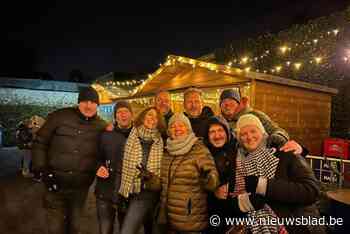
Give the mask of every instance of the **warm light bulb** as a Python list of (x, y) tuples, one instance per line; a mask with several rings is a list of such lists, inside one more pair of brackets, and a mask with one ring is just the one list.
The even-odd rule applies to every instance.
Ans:
[(299, 70), (301, 66), (301, 63), (294, 63), (294, 66), (296, 70)]
[(280, 46), (280, 51), (284, 54), (287, 50), (288, 48), (286, 46), (282, 46), (281, 48)]
[(242, 58), (241, 61), (244, 65), (245, 64), (247, 63), (249, 58), (245, 56), (245, 57)]
[(316, 57), (315, 60), (318, 65), (322, 60), (322, 58), (320, 57)]
[(333, 30), (334, 35), (337, 35), (339, 31), (340, 30), (337, 29)]
[(276, 66), (275, 68), (276, 72), (280, 72), (282, 68), (282, 66)]

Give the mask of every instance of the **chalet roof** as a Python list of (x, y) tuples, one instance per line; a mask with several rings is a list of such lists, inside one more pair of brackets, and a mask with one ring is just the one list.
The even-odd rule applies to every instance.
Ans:
[(257, 80), (297, 87), (327, 93), (336, 94), (338, 90), (328, 87), (314, 84), (261, 73), (252, 72), (225, 65), (216, 64), (184, 57), (170, 55), (167, 59), (165, 63), (157, 70), (142, 84), (135, 89), (131, 97), (135, 98), (140, 97), (153, 95), (160, 90), (179, 91), (189, 87), (208, 88), (216, 88), (228, 86), (237, 86)]

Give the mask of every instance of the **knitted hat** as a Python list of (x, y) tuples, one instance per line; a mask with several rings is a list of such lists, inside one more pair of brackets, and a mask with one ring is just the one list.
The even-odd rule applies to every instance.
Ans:
[(227, 98), (230, 98), (234, 100), (238, 103), (240, 103), (240, 94), (238, 90), (234, 89), (227, 89), (223, 91), (222, 92), (220, 96), (220, 106), (222, 102), (222, 101)]
[(189, 121), (188, 117), (187, 117), (182, 113), (176, 113), (169, 119), (168, 126), (168, 131), (170, 127), (175, 121), (180, 121), (184, 123), (189, 131), (190, 132), (192, 132), (193, 131), (191, 125), (190, 121)]
[(99, 106), (99, 97), (97, 91), (93, 88), (89, 86), (90, 87), (85, 87), (80, 90), (78, 99), (78, 103), (82, 102), (83, 101), (90, 101), (98, 104)]
[[(209, 118), (208, 123), (208, 129), (206, 133), (207, 135), (209, 134), (209, 130), (212, 125), (217, 124), (223, 127), (226, 133), (227, 137), (227, 141), (230, 141), (231, 136), (230, 127), (226, 119), (221, 116), (213, 116)], [(207, 136), (206, 138), (208, 139), (209, 137)]]
[(114, 117), (116, 113), (119, 108), (124, 108), (122, 107), (127, 108), (132, 114), (132, 110), (130, 104), (126, 101), (122, 101), (124, 100), (120, 101), (116, 102), (116, 103), (114, 107)]
[(236, 126), (236, 131), (238, 135), (241, 129), (242, 128), (248, 125), (253, 125), (255, 126), (262, 131), (263, 134), (267, 134), (266, 133), (265, 129), (261, 122), (259, 118), (252, 114), (243, 114), (238, 120)]

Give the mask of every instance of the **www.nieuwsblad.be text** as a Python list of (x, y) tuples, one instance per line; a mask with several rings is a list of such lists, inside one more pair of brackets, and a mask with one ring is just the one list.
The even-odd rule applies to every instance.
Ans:
[(271, 217), (265, 218), (257, 218), (257, 219), (245, 217), (243, 218), (221, 217), (217, 215), (212, 215), (210, 218), (210, 225), (215, 227), (224, 224), (228, 226), (245, 225), (251, 226), (262, 225), (269, 225), (267, 226), (276, 225), (292, 226), (309, 225), (324, 225), (328, 226), (343, 225), (343, 218), (337, 218), (329, 216), (330, 217), (325, 217), (325, 216), (317, 218), (318, 217), (301, 217), (275, 218)]

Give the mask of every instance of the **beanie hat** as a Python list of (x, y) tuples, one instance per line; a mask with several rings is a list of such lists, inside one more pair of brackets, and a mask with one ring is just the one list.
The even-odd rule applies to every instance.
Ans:
[(168, 130), (172, 124), (176, 121), (180, 121), (184, 123), (189, 131), (189, 132), (193, 132), (191, 124), (189, 119), (182, 113), (176, 113), (169, 119), (168, 126)]
[(83, 101), (90, 101), (95, 103), (99, 105), (99, 97), (97, 91), (93, 88), (89, 86), (90, 87), (85, 87), (80, 90), (78, 98), (78, 103), (79, 103)]
[(252, 114), (243, 114), (238, 120), (236, 126), (236, 131), (238, 136), (241, 129), (242, 128), (248, 125), (253, 125), (255, 126), (262, 131), (263, 134), (266, 134), (266, 131), (259, 118)]
[(238, 103), (240, 103), (240, 94), (238, 90), (234, 89), (227, 89), (223, 91), (222, 92), (220, 96), (220, 106), (222, 102), (222, 101), (227, 98), (230, 98), (234, 100)]
[(219, 125), (223, 127), (226, 133), (227, 137), (227, 141), (229, 142), (231, 137), (230, 127), (227, 121), (221, 116), (213, 116), (209, 118), (208, 123), (208, 128), (207, 133), (206, 131), (207, 137), (205, 138), (209, 139), (209, 130), (211, 126), (215, 124)]
[(119, 108), (127, 108), (131, 113), (132, 111), (130, 104), (126, 101), (122, 101), (124, 100), (120, 101), (116, 102), (116, 103), (114, 107), (114, 117), (116, 113)]

